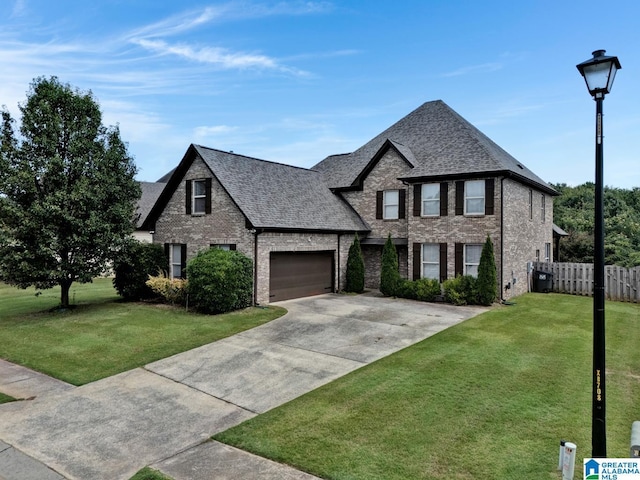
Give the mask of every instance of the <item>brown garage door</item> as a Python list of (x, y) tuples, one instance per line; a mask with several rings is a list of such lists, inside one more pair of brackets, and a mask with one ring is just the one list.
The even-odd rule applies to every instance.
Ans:
[(321, 252), (271, 252), (270, 257), (270, 302), (333, 292), (334, 267), (334, 252), (329, 251)]

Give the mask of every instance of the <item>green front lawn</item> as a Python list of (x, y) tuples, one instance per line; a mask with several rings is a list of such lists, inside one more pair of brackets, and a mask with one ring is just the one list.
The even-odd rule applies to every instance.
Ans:
[(15, 400), (13, 397), (0, 393), (0, 404), (15, 401)]
[[(592, 305), (591, 298), (552, 294), (528, 294), (517, 299), (517, 305), (500, 307), (438, 334), (418, 344), (372, 364), (289, 403), (217, 435), (216, 439), (328, 479), (406, 480), (411, 479), (552, 479), (557, 480), (558, 443), (562, 438), (578, 444), (575, 479), (582, 479), (582, 458), (591, 456), (591, 423)], [(640, 419), (640, 305), (608, 302), (606, 306), (607, 326), (607, 397), (608, 453), (610, 457), (628, 457), (631, 423)]]
[(54, 310), (59, 303), (59, 287), (37, 294), (34, 289), (21, 290), (0, 283), (0, 358), (23, 365), (76, 385), (80, 385), (144, 365), (150, 362), (212, 342), (267, 322), (282, 315), (286, 311), (280, 307), (252, 308), (217, 316), (204, 315), (188, 312), (183, 308), (143, 303), (128, 303), (120, 301), (109, 279), (102, 278), (85, 285), (72, 285), (69, 298), (77, 307), (64, 311)]

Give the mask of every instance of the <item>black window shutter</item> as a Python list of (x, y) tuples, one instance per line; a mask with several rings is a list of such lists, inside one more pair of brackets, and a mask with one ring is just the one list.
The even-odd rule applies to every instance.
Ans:
[(181, 244), (181, 278), (186, 278), (186, 265), (187, 249), (187, 245), (185, 244)]
[(192, 212), (192, 204), (191, 206), (192, 198), (192, 182), (188, 179), (185, 184), (186, 197), (185, 200), (186, 210), (186, 214), (191, 214)]
[(211, 203), (212, 191), (211, 193), (212, 185), (212, 179), (210, 178), (206, 178), (205, 183), (206, 196), (205, 199), (205, 214), (211, 214)]
[(442, 182), (440, 185), (440, 216), (448, 216), (448, 182)]
[(456, 181), (456, 196), (455, 215), (464, 215), (464, 181)]
[(421, 250), (422, 244), (418, 243), (413, 243), (413, 280), (417, 280), (421, 278)]
[(463, 274), (464, 267), (463, 263), (464, 259), (463, 260), (464, 250), (464, 243), (455, 243), (455, 275), (457, 276)]
[(444, 282), (447, 278), (447, 243), (440, 243), (440, 255), (439, 259), (440, 263), (440, 283)]
[(398, 218), (403, 220), (406, 216), (406, 189), (399, 189), (399, 193), (398, 198), (399, 196)]
[(237, 250), (236, 249), (236, 244), (230, 244), (229, 247), (230, 245), (230, 250), (233, 251)]
[(490, 179), (485, 179), (485, 215), (494, 215), (494, 178)]
[(164, 246), (164, 252), (168, 262), (170, 263), (171, 259), (170, 258), (170, 245), (169, 243), (165, 243)]
[(413, 212), (413, 216), (421, 216), (421, 205), (422, 201), (421, 197), (422, 185), (420, 184), (415, 184), (414, 187), (414, 195)]
[(382, 219), (383, 217), (383, 191), (377, 191), (376, 194), (376, 219)]

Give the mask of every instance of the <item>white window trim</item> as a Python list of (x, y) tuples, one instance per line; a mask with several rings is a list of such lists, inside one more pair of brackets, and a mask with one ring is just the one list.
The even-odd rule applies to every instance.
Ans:
[[(437, 243), (423, 243), (421, 247), (421, 278), (432, 278), (439, 281), (440, 279), (440, 245)], [(424, 250), (426, 246), (435, 246), (437, 253), (437, 262), (432, 262), (425, 260)], [(426, 277), (424, 273), (425, 271), (425, 265), (436, 265), (437, 267), (436, 271), (437, 271), (436, 277)]]
[(545, 243), (545, 262), (550, 262), (551, 260), (551, 243)]
[(541, 219), (542, 223), (545, 223), (546, 217), (546, 198), (544, 194), (542, 194), (541, 197)]
[[(433, 183), (429, 184), (423, 184), (421, 188), (421, 217), (433, 217), (440, 216), (440, 184)], [(434, 186), (437, 190), (437, 199), (425, 199), (425, 187), (429, 186)], [(430, 214), (426, 213), (425, 204), (427, 203), (437, 204), (436, 213)]]
[[(470, 266), (474, 266), (479, 267), (480, 260), (481, 258), (481, 254), (478, 258), (478, 263), (473, 262), (475, 263), (468, 262), (467, 255), (467, 247), (473, 246), (478, 247), (480, 247), (480, 252), (482, 249), (483, 245), (481, 244), (466, 244), (464, 245), (463, 254), (463, 274), (465, 275), (469, 275), (467, 272), (467, 267)], [(476, 273), (475, 277), (477, 277), (477, 273)], [(477, 272), (477, 268), (476, 267), (476, 272)]]
[[(464, 215), (471, 216), (478, 216), (485, 215), (486, 202), (486, 198), (485, 183), (483, 180), (469, 180), (464, 182)], [(482, 185), (483, 192), (482, 196), (467, 196), (467, 187), (470, 182), (478, 183)], [(482, 206), (481, 211), (477, 212), (469, 212), (467, 208), (468, 201), (473, 199), (482, 199)]]
[[(206, 212), (206, 180), (202, 179), (192, 180), (192, 200), (191, 198), (192, 204), (192, 214), (197, 215), (204, 215)], [(201, 195), (196, 194), (196, 183), (203, 183), (205, 188), (205, 193)], [(197, 199), (204, 199), (203, 206), (203, 210), (197, 210)]]
[[(400, 194), (399, 190), (383, 190), (383, 203), (382, 207), (383, 211), (383, 220), (395, 220), (399, 219), (399, 206)], [(387, 203), (387, 197), (388, 199), (387, 192), (396, 192), (397, 196), (397, 200), (396, 203)], [(395, 207), (395, 216), (387, 216), (387, 207)]]

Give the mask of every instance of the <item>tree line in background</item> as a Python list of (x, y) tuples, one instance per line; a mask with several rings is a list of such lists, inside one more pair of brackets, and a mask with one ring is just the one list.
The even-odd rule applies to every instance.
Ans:
[[(582, 185), (571, 187), (563, 183), (550, 185), (562, 194), (554, 199), (554, 223), (570, 234), (560, 240), (559, 262), (593, 263), (594, 214), (595, 196), (594, 183), (588, 182)], [(610, 265), (617, 265), (629, 268), (640, 265), (640, 188), (625, 189), (610, 187), (604, 187), (605, 243), (605, 264)]]

